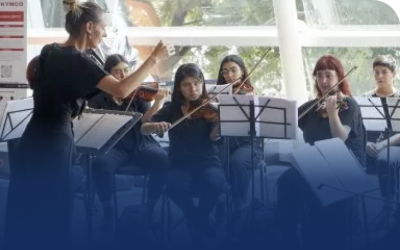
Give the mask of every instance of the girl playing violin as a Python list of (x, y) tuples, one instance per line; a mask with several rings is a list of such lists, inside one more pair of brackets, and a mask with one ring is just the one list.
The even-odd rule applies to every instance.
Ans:
[[(131, 164), (139, 167), (146, 168), (150, 176), (148, 185), (147, 204), (151, 215), (161, 194), (164, 183), (164, 176), (168, 163), (167, 153), (152, 136), (148, 136), (141, 134), (140, 129), (142, 123), (140, 120), (107, 154), (96, 157), (93, 161), (93, 180), (100, 200), (102, 204), (104, 213), (101, 225), (101, 230), (106, 231), (112, 231), (114, 228), (114, 213), (111, 200), (113, 191), (113, 173), (119, 166)], [(141, 121), (146, 121), (156, 112), (161, 108), (165, 100), (169, 95), (168, 90), (159, 88), (153, 104), (136, 98), (133, 102), (127, 101), (122, 101), (104, 92), (89, 101), (89, 108), (124, 111), (139, 112), (144, 114)], [(131, 73), (128, 61), (121, 55), (115, 54), (107, 57), (103, 68), (117, 79), (121, 80)]]
[[(346, 218), (343, 214), (337, 215), (333, 214), (343, 210), (343, 202), (323, 208), (301, 175), (293, 167), (286, 170), (278, 180), (277, 197), (277, 219), (284, 238), (283, 245), (289, 249), (295, 247), (297, 231), (297, 219), (299, 214), (304, 215), (304, 211), (315, 211), (303, 221), (302, 230), (303, 242), (311, 247), (317, 245), (317, 249), (339, 249), (338, 245), (334, 245), (330, 237), (343, 230), (339, 227), (344, 225), (338, 218)], [(336, 137), (341, 138), (363, 166), (365, 161), (366, 135), (359, 106), (351, 96), (348, 80), (344, 80), (332, 91), (336, 94), (328, 96), (321, 105), (312, 109), (297, 121), (300, 128), (303, 132), (303, 137), (306, 143), (313, 145), (316, 141), (324, 140)], [(344, 70), (342, 64), (335, 56), (325, 55), (317, 61), (313, 74), (315, 81), (315, 89), (318, 97), (322, 97), (337, 83), (344, 78)], [(319, 99), (314, 99), (300, 106), (298, 110), (300, 114)]]
[[(141, 131), (145, 134), (149, 134), (155, 132), (163, 132), (168, 131), (170, 140), (169, 153), (169, 170), (166, 179), (166, 185), (167, 191), (171, 198), (175, 203), (184, 213), (188, 221), (188, 226), (192, 236), (193, 243), (199, 246), (203, 244), (202, 235), (212, 238), (216, 236), (216, 230), (209, 221), (209, 215), (216, 203), (218, 198), (222, 192), (225, 181), (225, 177), (218, 154), (218, 150), (214, 141), (215, 135), (211, 133), (216, 123), (198, 115), (193, 117), (188, 118), (171, 129), (171, 124), (179, 119), (193, 109), (193, 105), (197, 105), (208, 98), (205, 86), (203, 73), (196, 64), (188, 63), (180, 66), (175, 74), (174, 85), (171, 103), (167, 104), (152, 117), (151, 122), (143, 123)], [(199, 203), (197, 207), (193, 203), (192, 196), (193, 190), (196, 190), (199, 198)]]
[[(251, 162), (251, 140), (247, 137), (235, 137), (233, 138), (229, 138), (229, 149), (226, 149), (226, 145), (221, 145), (220, 149), (221, 153), (221, 159), (225, 159), (225, 154), (229, 153), (229, 167), (229, 178), (233, 199), (234, 208), (237, 213), (243, 208), (247, 198), (248, 188), (250, 181), (252, 167)], [(227, 55), (221, 62), (217, 84), (221, 85), (234, 82), (239, 79), (243, 80), (233, 86), (233, 94), (253, 94), (253, 87), (249, 78), (247, 80), (248, 72), (246, 66), (242, 58), (237, 55)], [(262, 139), (257, 139), (253, 142), (255, 143), (254, 152), (254, 160), (256, 167), (261, 159), (262, 151)], [(216, 208), (216, 221), (220, 222), (224, 221), (225, 215), (224, 204), (219, 203)], [(247, 81), (243, 82), (244, 78)]]

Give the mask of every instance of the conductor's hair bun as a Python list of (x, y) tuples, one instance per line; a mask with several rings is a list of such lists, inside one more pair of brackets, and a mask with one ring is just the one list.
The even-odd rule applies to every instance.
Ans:
[(77, 7), (78, 3), (77, 4), (76, 0), (63, 0), (62, 3), (63, 3), (64, 11), (67, 13), (72, 10), (73, 10)]

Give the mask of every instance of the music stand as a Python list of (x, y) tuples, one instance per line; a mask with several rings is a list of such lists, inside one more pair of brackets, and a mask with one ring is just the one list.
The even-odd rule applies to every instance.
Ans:
[(79, 152), (87, 155), (86, 172), (87, 172), (86, 189), (84, 200), (85, 200), (88, 226), (88, 236), (89, 246), (92, 247), (92, 215), (96, 210), (94, 206), (94, 193), (92, 197), (92, 173), (91, 169), (93, 160), (96, 156), (106, 154), (142, 117), (142, 113), (134, 113), (119, 111), (86, 109), (80, 119), (74, 120), (74, 135), (77, 152)]
[[(369, 235), (364, 198), (366, 193), (377, 190), (367, 176), (360, 163), (354, 155), (347, 147), (341, 139), (337, 138), (324, 140), (315, 142), (314, 146), (307, 144), (295, 150), (291, 153), (289, 158), (292, 164), (304, 178), (313, 192), (324, 207), (352, 197), (355, 195), (362, 198), (364, 222), (367, 240), (369, 244)], [(350, 230), (350, 237), (352, 236)]]
[[(387, 146), (387, 172), (390, 177), (390, 170), (391, 166), (390, 157), (390, 137), (395, 133), (400, 133), (400, 110), (397, 109), (400, 103), (400, 98), (390, 98), (368, 97), (360, 97), (355, 99), (360, 107), (366, 129), (369, 131), (383, 132), (386, 138)], [(390, 192), (390, 178), (388, 178), (387, 187), (388, 192)], [(397, 201), (399, 200), (399, 193), (396, 193)], [(383, 211), (382, 211), (373, 221), (379, 217)], [(399, 206), (396, 208), (399, 209)], [(386, 215), (389, 217), (389, 214)]]
[(0, 125), (0, 142), (7, 142), (8, 151), (9, 159), (9, 168), (11, 169), (16, 159), (16, 153), (20, 140), (27, 125), (31, 118), (33, 111), (33, 98), (27, 98), (20, 100), (12, 100), (5, 102), (6, 101), (1, 102), (0, 107), (1, 122)]
[[(253, 236), (255, 232), (255, 191), (254, 138), (297, 139), (297, 112), (296, 101), (278, 98), (256, 96), (252, 95), (218, 95), (219, 105), (219, 134), (223, 137), (250, 137), (251, 141), (252, 191), (252, 224)], [(227, 175), (229, 181), (229, 165)]]

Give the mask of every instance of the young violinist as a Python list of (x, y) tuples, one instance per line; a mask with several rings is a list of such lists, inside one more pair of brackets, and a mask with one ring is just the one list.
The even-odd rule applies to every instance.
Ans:
[[(252, 168), (251, 161), (251, 140), (247, 137), (232, 137), (230, 138), (224, 138), (226, 143), (228, 141), (229, 149), (223, 143), (220, 148), (221, 154), (221, 159), (226, 159), (225, 155), (229, 153), (229, 166), (225, 166), (225, 168), (229, 168), (229, 182), (231, 187), (234, 209), (237, 215), (247, 202), (248, 187), (250, 182)], [(253, 94), (253, 87), (250, 78), (243, 82), (248, 76), (248, 72), (245, 64), (242, 58), (237, 55), (228, 55), (221, 60), (217, 84), (221, 85), (234, 82), (241, 79), (233, 87), (233, 94)], [(257, 165), (261, 159), (262, 153), (262, 139), (256, 138), (254, 142), (254, 164)], [(216, 221), (223, 221), (225, 216), (225, 204), (219, 203), (216, 208)]]
[(96, 3), (90, 2), (77, 3), (73, 0), (63, 1), (68, 10), (64, 24), (69, 36), (65, 42), (45, 45), (40, 54), (34, 71), (34, 75), (31, 79), (30, 86), (33, 90), (33, 97), (34, 107), (32, 116), (22, 136), (16, 155), (17, 162), (12, 165), (8, 192), (5, 222), (5, 245), (3, 249), (10, 250), (24, 249), (59, 250), (71, 249), (71, 200), (73, 196), (71, 188), (71, 163), (74, 152), (73, 119), (80, 114), (88, 97), (92, 96), (100, 90), (104, 91), (117, 97), (124, 98), (137, 88), (156, 64), (156, 63), (169, 57), (167, 48), (161, 41), (156, 47), (151, 55), (138, 70), (122, 80), (117, 79), (105, 71), (84, 52), (89, 49), (97, 47), (105, 35), (105, 25), (104, 12)]
[[(383, 198), (390, 201), (394, 201), (395, 193), (395, 167), (400, 165), (400, 134), (397, 134), (390, 137), (390, 147), (387, 149), (387, 135), (383, 132), (377, 132), (368, 131), (367, 155), (367, 165), (373, 172), (377, 171), (381, 195)], [(375, 89), (363, 94), (367, 97), (377, 97), (400, 98), (400, 91), (394, 87), (394, 81), (397, 71), (397, 64), (395, 59), (389, 55), (380, 55), (375, 58), (372, 65), (376, 84)], [(384, 216), (381, 218), (390, 218), (394, 211), (395, 204), (390, 202), (384, 202), (383, 207), (384, 214), (390, 215), (388, 216)], [(390, 149), (390, 158), (389, 160), (391, 165), (389, 173), (387, 153)], [(383, 223), (383, 226), (390, 226), (390, 220)]]
[[(215, 144), (216, 134), (213, 130), (217, 123), (214, 119), (208, 119), (200, 112), (194, 114), (171, 128), (172, 124), (189, 112), (200, 103), (208, 98), (205, 85), (203, 73), (196, 64), (188, 63), (180, 66), (175, 75), (172, 102), (167, 104), (152, 117), (151, 122), (143, 123), (141, 131), (145, 134), (150, 134), (154, 132), (163, 132), (168, 131), (170, 141), (169, 150), (169, 161), (170, 165), (166, 179), (167, 192), (176, 205), (182, 210), (188, 221), (188, 226), (192, 236), (193, 243), (198, 246), (203, 246), (203, 235), (210, 238), (214, 238), (217, 232), (215, 227), (210, 223), (209, 216), (223, 190), (225, 182), (225, 176), (218, 153), (218, 149)], [(197, 208), (194, 204), (192, 197), (192, 190), (197, 190), (199, 201)]]
[[(297, 230), (298, 216), (301, 215), (302, 231), (303, 242), (311, 249), (339, 249), (338, 241), (332, 240), (343, 231), (341, 227), (343, 222), (340, 218), (345, 218), (344, 214), (337, 214), (343, 211), (344, 204), (339, 203), (323, 208), (303, 177), (295, 168), (291, 167), (282, 174), (277, 183), (277, 225), (281, 229), (283, 240), (280, 244), (288, 249), (295, 248), (297, 244)], [(365, 159), (366, 136), (360, 109), (357, 103), (351, 96), (348, 80), (346, 79), (332, 90), (333, 94), (322, 100), (318, 106), (310, 110), (298, 121), (298, 126), (302, 131), (305, 142), (312, 145), (318, 141), (336, 137), (341, 139), (362, 165), (364, 165)], [(315, 81), (316, 99), (307, 102), (298, 108), (299, 116), (309, 107), (327, 93), (327, 91), (344, 78), (344, 70), (341, 62), (335, 57), (331, 55), (324, 55), (317, 61), (313, 73)], [(304, 216), (307, 210), (308, 216)]]
[[(151, 135), (145, 135), (141, 134), (140, 129), (142, 122), (147, 120), (162, 107), (164, 102), (169, 95), (169, 91), (165, 89), (159, 88), (157, 93), (154, 97), (154, 103), (144, 101), (137, 97), (130, 103), (131, 97), (123, 101), (104, 92), (89, 100), (88, 106), (92, 108), (99, 109), (138, 112), (143, 113), (142, 121), (139, 121), (107, 154), (96, 157), (93, 161), (93, 166), (92, 171), (94, 184), (103, 208), (103, 218), (101, 224), (101, 230), (106, 231), (112, 231), (114, 228), (114, 212), (111, 201), (113, 188), (113, 174), (119, 166), (132, 164), (139, 167), (146, 168), (150, 174), (147, 197), (147, 205), (151, 214), (153, 214), (155, 206), (161, 195), (162, 189), (164, 185), (164, 176), (168, 163), (168, 157), (166, 152)], [(113, 75), (116, 79), (121, 80), (128, 76), (131, 71), (128, 61), (121, 55), (115, 54), (107, 57), (104, 66), (105, 71)]]

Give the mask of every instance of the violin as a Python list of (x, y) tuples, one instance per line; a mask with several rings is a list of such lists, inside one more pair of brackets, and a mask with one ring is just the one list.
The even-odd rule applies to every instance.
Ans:
[[(190, 108), (189, 106), (188, 112), (192, 112), (193, 110), (197, 109), (190, 117), (194, 119), (199, 119), (203, 118), (207, 120), (209, 122), (216, 122), (220, 119), (219, 118), (218, 108), (216, 103), (208, 102), (206, 105), (200, 106), (205, 102), (208, 100), (200, 100), (198, 101), (190, 104)], [(197, 107), (202, 106), (199, 108)]]
[(156, 82), (152, 82), (148, 83), (145, 83), (143, 84), (132, 92), (129, 96), (124, 99), (129, 101), (136, 98), (144, 101), (149, 102), (154, 101), (154, 99), (158, 92), (159, 88), (159, 84)]
[[(337, 107), (336, 108), (340, 111), (347, 109), (348, 109), (348, 105), (347, 102), (346, 97), (343, 96), (340, 91), (337, 90), (335, 91), (330, 92), (328, 96), (331, 96), (338, 95), (337, 103)], [(318, 106), (316, 110), (323, 118), (327, 118), (328, 116), (328, 114), (326, 108), (326, 100), (323, 100)]]
[[(323, 95), (305, 110), (298, 116), (298, 120), (302, 119), (305, 115), (309, 113), (313, 108), (319, 104), (321, 105), (323, 102), (321, 104), (321, 101), (325, 100), (326, 97), (331, 94), (332, 91), (335, 91), (335, 88), (345, 80), (352, 72), (358, 68), (357, 66), (354, 66), (342, 79), (335, 84)], [(347, 105), (347, 102), (341, 102), (340, 105), (340, 106), (344, 105), (343, 106), (344, 109)], [(327, 117), (326, 108), (324, 113), (323, 111), (322, 114), (326, 113), (326, 117)], [(317, 110), (318, 111), (319, 107)], [(336, 92), (335, 93), (336, 95)]]
[(248, 80), (244, 81), (237, 86), (233, 86), (233, 94), (248, 94), (253, 93), (254, 89), (254, 88), (251, 84), (246, 81)]
[(32, 85), (35, 80), (37, 67), (39, 62), (39, 56), (34, 56), (36, 57), (32, 58), (28, 64), (26, 72), (26, 78), (28, 82), (28, 83), (31, 87)]
[(122, 105), (122, 103), (127, 102), (128, 102), (128, 104), (126, 110), (128, 112), (129, 108), (133, 101), (138, 99), (143, 101), (150, 102), (154, 101), (157, 94), (159, 90), (159, 84), (156, 82), (150, 82), (148, 83), (144, 83), (136, 89), (129, 95), (125, 99), (121, 100), (117, 100), (115, 101), (118, 105)]

